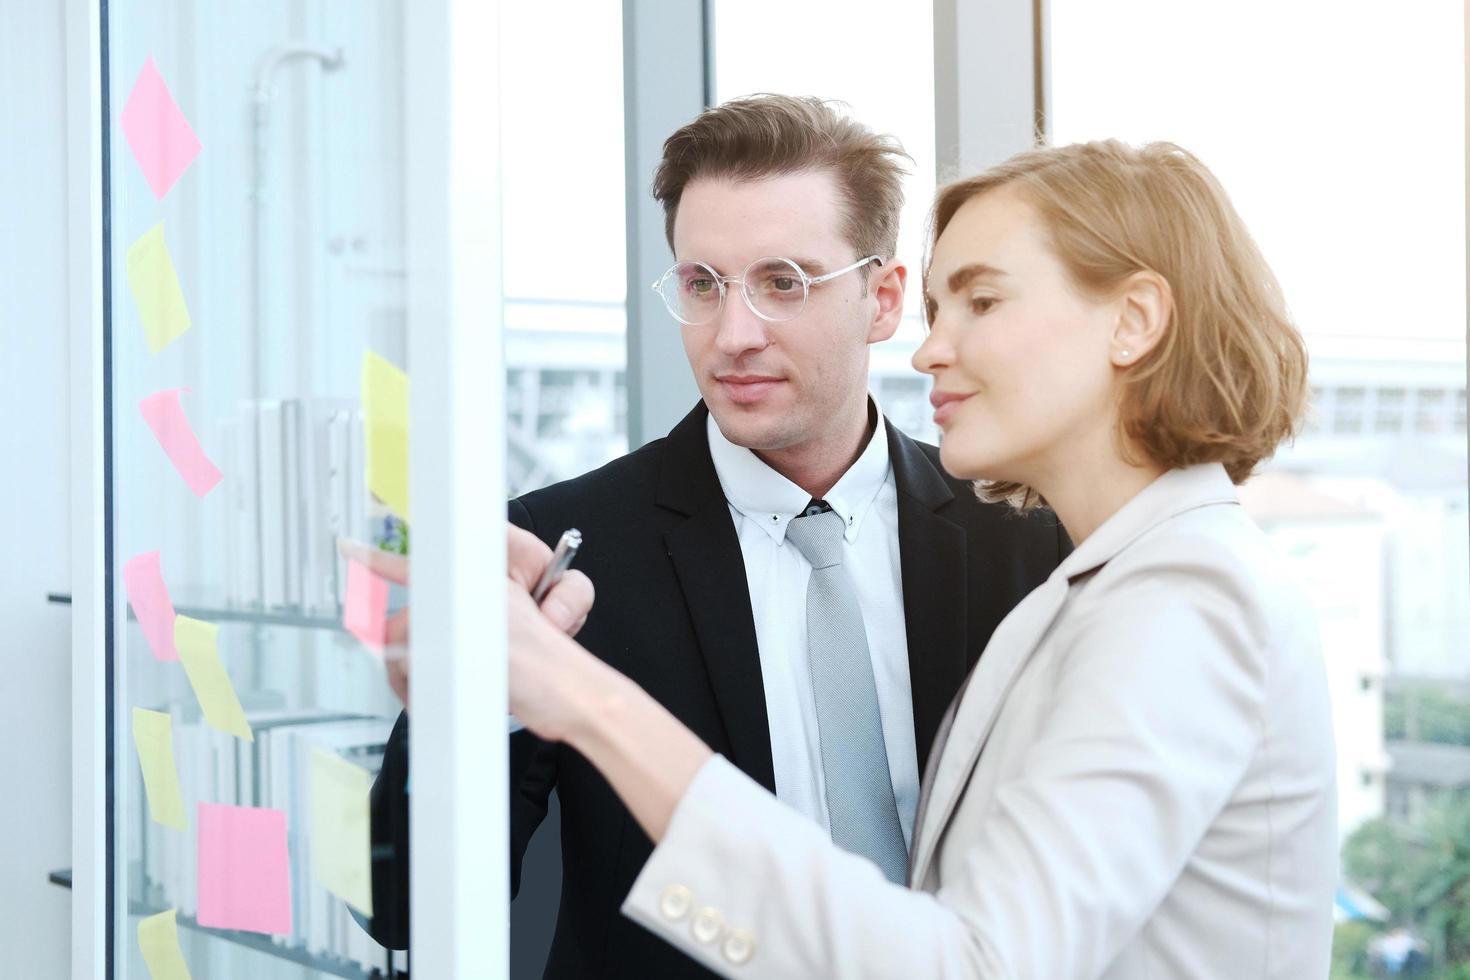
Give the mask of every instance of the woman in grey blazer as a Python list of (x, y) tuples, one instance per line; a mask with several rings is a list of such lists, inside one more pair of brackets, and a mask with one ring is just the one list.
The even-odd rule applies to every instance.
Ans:
[[(565, 637), (517, 584), (511, 588), (511, 710), (542, 737), (567, 741), (599, 768), (657, 844), (623, 911), (720, 974), (757, 977), (1311, 978), (1327, 976), (1337, 846), (1332, 723), (1311, 608), (1263, 534), (1240, 509), (1235, 489), (1294, 430), (1305, 400), (1306, 354), (1270, 272), (1213, 175), (1178, 146), (1102, 143), (1033, 150), (939, 193), (924, 286), (930, 331), (913, 364), (931, 377), (944, 466), (988, 496), (1053, 509), (1077, 545), (1073, 554), (1000, 625), (945, 720), (930, 758), (909, 858), (909, 888), (891, 885), (871, 861), (849, 853), (711, 751), (644, 693)], [(523, 580), (545, 560), (538, 541), (512, 536), (512, 567)], [(585, 580), (568, 580), (567, 602), (591, 602)]]

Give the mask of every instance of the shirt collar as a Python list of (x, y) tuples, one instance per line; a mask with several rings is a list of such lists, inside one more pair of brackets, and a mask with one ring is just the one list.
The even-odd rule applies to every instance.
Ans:
[[(726, 499), (738, 512), (765, 530), (778, 545), (783, 543), (788, 523), (802, 511), (811, 499), (811, 495), (763, 462), (751, 450), (735, 445), (724, 436), (711, 413), (707, 420), (707, 434), (714, 467)], [(855, 541), (864, 520), (881, 489), (889, 479), (891, 468), (885, 419), (874, 400), (870, 399), (870, 411), (877, 421), (867, 445), (861, 454), (823, 499), (846, 522), (845, 537), (849, 544)]]

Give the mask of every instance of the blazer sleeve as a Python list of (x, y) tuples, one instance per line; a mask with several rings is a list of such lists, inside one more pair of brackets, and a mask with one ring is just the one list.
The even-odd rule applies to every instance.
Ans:
[[(509, 742), (510, 816), (509, 857), (512, 899), (518, 894), (524, 855), (535, 832), (548, 812), (550, 794), (557, 783), (557, 747), (524, 730), (511, 735)], [(535, 523), (529, 510), (520, 499), (511, 499), (508, 506), (510, 521), (523, 529), (537, 533)]]
[(826, 835), (717, 756), (699, 772), (622, 907), (626, 914), (723, 976), (871, 978), (1094, 978), (1103, 972), (1156, 908), (1246, 771), (1255, 749), (1264, 697), (1263, 656), (1246, 628), (1239, 604), (1194, 582), (1186, 594), (1165, 577), (1158, 585), (1110, 595), (1106, 610), (1057, 638), (1065, 662), (1041, 712), (1040, 733), (1022, 751), (1021, 776), (1001, 785), (983, 818), (952, 822), (939, 844), (947, 873), (936, 895), (913, 891), (886, 882), (874, 864), (833, 847)]
[(389, 737), (382, 765), (374, 782), (369, 799), (371, 855), (371, 881), (374, 915), (362, 921), (367, 931), (379, 944), (392, 949), (407, 949), (409, 936), (409, 883), (408, 714), (401, 712)]

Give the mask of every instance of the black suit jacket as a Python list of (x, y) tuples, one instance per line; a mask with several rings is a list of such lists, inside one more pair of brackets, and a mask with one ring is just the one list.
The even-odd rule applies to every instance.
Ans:
[[(698, 405), (668, 436), (586, 475), (511, 500), (511, 519), (551, 544), (569, 526), (581, 529), (585, 543), (575, 562), (596, 584), (597, 600), (578, 641), (643, 687), (709, 745), (774, 793), (773, 762), (755, 631), (739, 540), (708, 449), (705, 406)], [(921, 774), (942, 716), (992, 632), (1010, 609), (1049, 575), (1071, 546), (1052, 514), (1018, 515), (1005, 506), (978, 502), (968, 483), (950, 478), (940, 467), (937, 450), (888, 428), (889, 450), (897, 490), (900, 556), (918, 764)], [(622, 915), (619, 908), (652, 850), (649, 841), (597, 770), (574, 750), (521, 732), (511, 738), (511, 868), (513, 893), (519, 889), (521, 859), (555, 786), (561, 803), (563, 883), (556, 932), (544, 975), (549, 978), (705, 978), (714, 976)], [(399, 716), (373, 795), (375, 938), (400, 949), (408, 940), (407, 722)]]

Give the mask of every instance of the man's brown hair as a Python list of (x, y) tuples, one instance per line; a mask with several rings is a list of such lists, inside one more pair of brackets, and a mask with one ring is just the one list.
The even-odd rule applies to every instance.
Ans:
[[(1088, 295), (1107, 297), (1136, 271), (1151, 270), (1166, 279), (1173, 296), (1173, 314), (1158, 345), (1124, 371), (1118, 405), (1120, 434), (1156, 463), (1169, 469), (1218, 461), (1237, 485), (1296, 432), (1306, 403), (1308, 358), (1304, 341), (1290, 318), (1278, 283), (1219, 182), (1196, 157), (1173, 143), (1157, 142), (1136, 147), (1114, 140), (1028, 150), (989, 170), (941, 188), (932, 212), (930, 250), (961, 206), (976, 196), (1003, 188), (1018, 193), (1039, 215), (1054, 249), (1076, 287)], [(983, 482), (976, 487), (984, 500), (1005, 500), (1024, 510), (1041, 502), (1035, 490), (1015, 483)]]
[(653, 195), (664, 207), (666, 237), (672, 250), (675, 219), (682, 194), (689, 182), (701, 178), (744, 180), (807, 172), (826, 172), (834, 175), (844, 210), (842, 232), (859, 259), (873, 254), (886, 261), (895, 255), (902, 197), (901, 177), (907, 172), (900, 161), (912, 161), (896, 138), (877, 133), (837, 111), (832, 103), (816, 98), (761, 94), (734, 99), (707, 110), (665, 140), (662, 159), (654, 175)]

